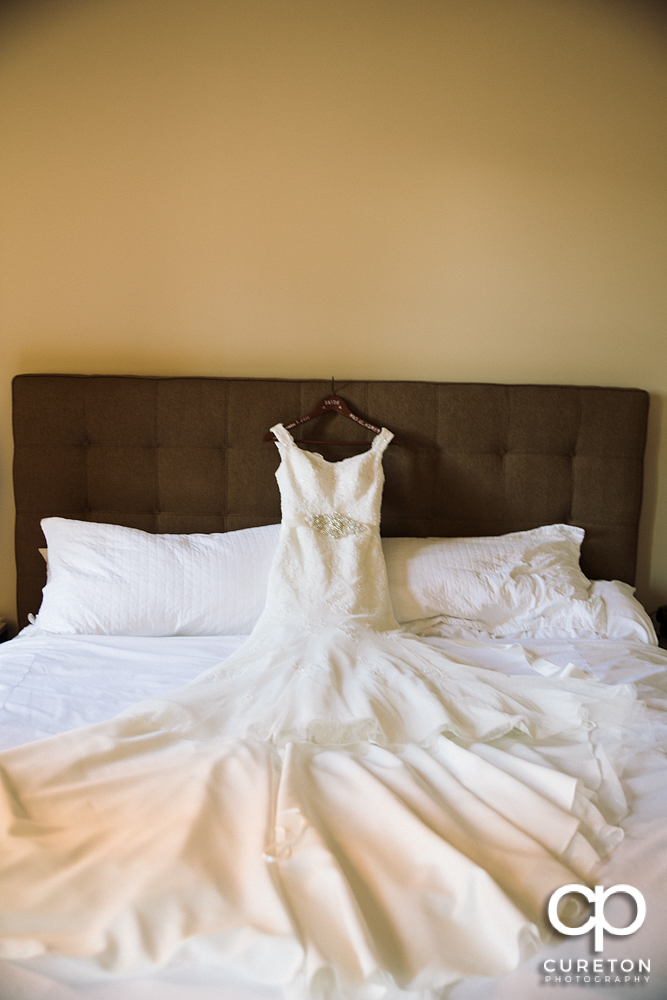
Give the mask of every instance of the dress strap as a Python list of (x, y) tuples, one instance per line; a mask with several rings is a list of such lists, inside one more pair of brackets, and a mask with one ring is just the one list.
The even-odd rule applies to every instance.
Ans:
[(279, 442), (285, 445), (294, 444), (294, 440), (288, 431), (284, 427), (282, 423), (279, 423), (269, 428)]
[(377, 434), (372, 443), (372, 450), (382, 454), (387, 446), (394, 436), (394, 433), (383, 427), (379, 434)]

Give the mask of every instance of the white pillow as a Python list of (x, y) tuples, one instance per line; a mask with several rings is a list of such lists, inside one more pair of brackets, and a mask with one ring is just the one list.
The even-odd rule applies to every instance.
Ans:
[(579, 552), (584, 530), (566, 525), (553, 525), (534, 530), (484, 538), (384, 539), (384, 548), (394, 612), (409, 630), (424, 635), (477, 639), (502, 638), (513, 642), (534, 639), (594, 638), (598, 637), (638, 641), (656, 645), (657, 639), (649, 616), (634, 596), (634, 588), (619, 581), (589, 582), (579, 568)]
[(614, 639), (639, 641), (658, 646), (658, 639), (650, 617), (642, 605), (634, 596), (635, 588), (624, 582), (616, 580), (612, 581), (597, 581), (592, 584), (591, 597), (599, 597), (604, 602), (606, 613), (606, 625), (603, 636)]
[(153, 534), (121, 526), (51, 517), (41, 520), (48, 547), (48, 579), (35, 625), (49, 632), (145, 636), (246, 634), (251, 631), (264, 606), (269, 568), (276, 548), (280, 525), (274, 525), (216, 534)]
[(590, 583), (579, 568), (580, 546), (584, 536), (584, 530), (564, 523), (506, 535), (471, 538), (388, 538), (383, 542), (394, 612), (400, 623), (445, 615), (486, 633), (522, 632), (538, 619), (549, 616), (565, 602), (588, 600)]
[[(35, 626), (51, 632), (142, 636), (249, 634), (264, 606), (269, 568), (277, 545), (279, 524), (218, 534), (157, 535), (130, 528), (53, 517), (41, 521), (50, 549), (41, 551), (47, 561), (48, 577)], [(657, 643), (650, 620), (626, 584), (599, 582), (591, 587), (577, 565), (583, 529), (557, 525), (488, 538), (383, 538), (393, 608), (399, 622), (413, 622), (412, 630), (456, 637), (550, 637), (603, 635)]]

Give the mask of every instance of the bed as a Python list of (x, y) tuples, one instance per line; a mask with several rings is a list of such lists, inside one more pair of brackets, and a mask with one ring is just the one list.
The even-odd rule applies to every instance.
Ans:
[[(648, 396), (640, 390), (587, 387), (395, 382), (339, 382), (336, 389), (357, 413), (396, 432), (402, 446), (387, 449), (382, 528), (395, 605), (405, 604), (400, 620), (443, 650), (498, 671), (529, 674), (581, 671), (609, 684), (635, 682), (653, 712), (656, 745), (665, 743), (660, 713), (667, 707), (666, 654), (658, 647), (647, 616), (630, 596), (635, 572)], [(257, 596), (280, 516), (275, 447), (261, 440), (270, 425), (300, 417), (330, 390), (325, 381), (24, 375), (14, 380), (16, 536), (19, 624), (24, 627), (39, 610), (47, 569), (42, 518), (109, 525), (160, 536), (218, 534), (261, 540), (261, 554), (235, 553), (257, 572), (243, 585)], [(38, 621), (0, 649), (1, 747), (9, 747), (111, 717), (144, 698), (182, 685), (241, 646), (249, 628), (178, 626), (160, 625), (129, 635), (106, 625), (48, 629)], [(439, 556), (428, 539), (514, 537), (552, 525), (584, 531), (580, 565), (588, 580), (619, 582), (593, 585), (587, 598), (597, 613), (568, 631), (566, 617), (526, 629), (514, 616), (493, 625), (439, 603), (406, 578), (405, 565), (423, 566)], [(632, 804), (624, 839), (599, 877), (604, 886), (629, 883), (645, 894), (649, 913), (643, 927), (631, 937), (606, 938), (602, 965), (616, 996), (666, 997), (667, 965), (662, 942), (667, 921), (667, 792), (664, 754), (648, 749), (628, 762), (624, 782)], [(284, 991), (267, 987), (246, 968), (217, 969), (190, 955), (150, 974), (118, 982), (50, 958), (0, 963), (2, 997), (105, 1000), (115, 996), (183, 999), (281, 997)], [(548, 985), (556, 986), (557, 960), (593, 962), (588, 936), (557, 940), (506, 977), (465, 979), (450, 991), (454, 1000), (543, 996)], [(354, 445), (325, 444), (341, 431), (326, 415), (306, 432), (325, 443), (311, 446), (332, 462), (356, 453)], [(626, 898), (609, 902), (607, 916), (620, 926), (628, 922)], [(361, 427), (345, 424), (345, 438), (360, 444), (373, 436)]]

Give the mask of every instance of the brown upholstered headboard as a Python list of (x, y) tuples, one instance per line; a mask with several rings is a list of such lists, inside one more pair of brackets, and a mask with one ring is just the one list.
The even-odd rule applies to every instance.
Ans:
[[(46, 573), (38, 548), (45, 544), (38, 521), (53, 515), (123, 524), (155, 532), (214, 532), (266, 524), (280, 520), (278, 489), (273, 475), (279, 459), (275, 446), (261, 440), (270, 425), (299, 417), (331, 390), (328, 381), (254, 379), (23, 375), (14, 378), (14, 470), (19, 623), (38, 610)], [(386, 535), (439, 536), (497, 534), (560, 521), (586, 528), (581, 566), (590, 577), (634, 580), (648, 397), (642, 390), (555, 386), (353, 381), (337, 383), (336, 390), (360, 414), (397, 432), (403, 445), (386, 451), (382, 532)], [(302, 429), (296, 436), (335, 437), (328, 415)], [(330, 461), (355, 452), (338, 445), (319, 449)], [(344, 420), (345, 438), (364, 439), (372, 435)]]

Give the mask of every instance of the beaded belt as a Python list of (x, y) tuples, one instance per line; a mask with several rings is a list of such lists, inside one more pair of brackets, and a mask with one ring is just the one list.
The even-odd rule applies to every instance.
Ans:
[(299, 527), (308, 526), (319, 532), (326, 534), (335, 539), (339, 539), (354, 534), (360, 534), (376, 526), (360, 522), (341, 514), (336, 513), (326, 514), (314, 514), (284, 518), (282, 523), (288, 527)]

